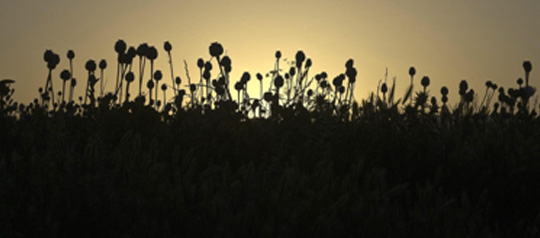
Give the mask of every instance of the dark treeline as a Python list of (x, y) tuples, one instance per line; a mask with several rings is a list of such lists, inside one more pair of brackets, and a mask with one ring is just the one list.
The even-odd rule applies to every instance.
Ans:
[[(394, 83), (384, 81), (368, 99), (357, 101), (353, 96), (356, 74), (353, 59), (345, 62), (345, 72), (332, 79), (324, 72), (310, 75), (311, 60), (299, 51), (291, 65), (283, 65), (280, 51), (276, 52), (276, 62), (271, 72), (254, 74), (257, 95), (249, 95), (247, 88), (252, 75), (246, 71), (236, 83), (228, 77), (233, 65), (219, 43), (212, 43), (209, 49), (211, 60), (198, 59), (199, 77), (182, 79), (171, 71), (167, 84), (164, 73), (152, 67), (158, 55), (154, 47), (143, 44), (136, 48), (119, 41), (114, 45), (118, 54), (117, 75), (113, 92), (104, 92), (101, 79), (108, 62), (87, 61), (88, 78), (84, 95), (74, 101), (73, 89), (77, 86), (70, 69), (61, 71), (59, 81), (52, 74), (61, 57), (48, 50), (43, 56), (50, 70), (44, 87), (39, 90), (39, 97), (27, 105), (12, 101), (14, 80), (0, 80), (0, 237), (95, 237), (99, 236), (154, 237), (513, 237), (538, 236), (540, 225), (540, 147), (540, 124), (532, 98), (536, 90), (529, 85), (530, 62), (524, 62), (525, 80), (519, 78), (517, 87), (506, 90), (492, 82), (487, 81), (484, 95), (478, 96), (463, 80), (458, 86), (459, 103), (454, 107), (448, 106), (449, 89), (444, 87), (432, 97), (429, 89), (430, 77), (420, 78), (420, 88), (415, 91), (416, 68), (410, 68), (410, 85), (402, 99), (396, 96)], [(163, 46), (172, 66), (172, 46), (166, 42)], [(270, 80), (270, 88), (263, 88), (263, 80)], [(62, 90), (54, 91), (57, 81), (62, 83)], [(137, 95), (131, 96), (129, 87), (136, 87)], [(70, 60), (76, 56), (71, 50), (66, 56)], [(166, 92), (173, 94), (169, 101)]]

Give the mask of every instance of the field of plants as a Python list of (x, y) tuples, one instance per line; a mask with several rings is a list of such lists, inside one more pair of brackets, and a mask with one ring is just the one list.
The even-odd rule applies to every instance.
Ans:
[[(357, 72), (352, 59), (345, 61), (344, 73), (331, 77), (325, 72), (309, 72), (313, 61), (299, 50), (291, 63), (284, 62), (280, 51), (276, 51), (274, 68), (264, 73), (244, 73), (239, 80), (230, 77), (232, 62), (217, 41), (209, 46), (209, 60), (197, 59), (198, 72), (187, 73), (183, 77), (173, 74), (172, 45), (166, 41), (161, 52), (146, 43), (132, 48), (119, 39), (113, 47), (119, 56), (112, 66), (104, 61), (86, 61), (87, 79), (77, 81), (73, 76), (74, 51), (66, 52), (71, 69), (57, 70), (61, 57), (50, 49), (45, 52), (44, 60), (49, 70), (35, 100), (27, 105), (13, 101), (17, 79), (0, 80), (0, 237), (536, 237), (540, 237), (540, 121), (536, 111), (535, 90), (529, 81), (532, 65), (527, 60), (523, 64), (524, 74), (513, 88), (504, 88), (489, 80), (477, 93), (465, 82), (438, 89), (430, 88), (430, 77), (418, 78), (414, 66), (409, 69), (410, 84), (404, 94), (397, 95), (394, 82), (383, 80), (368, 99), (356, 100), (354, 94)], [(105, 92), (102, 79), (105, 70), (116, 70), (113, 91)], [(155, 71), (154, 64), (159, 55), (169, 60), (170, 72)], [(84, 87), (84, 94), (79, 97), (73, 94), (75, 87)], [(457, 98), (457, 105), (448, 105), (449, 96)], [(449, 88), (459, 89), (457, 95), (449, 95)]]

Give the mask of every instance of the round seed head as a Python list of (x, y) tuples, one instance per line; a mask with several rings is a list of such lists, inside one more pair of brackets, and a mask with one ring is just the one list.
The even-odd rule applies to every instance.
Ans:
[(48, 62), (46, 63), (50, 62), (54, 54), (52, 51), (53, 50), (46, 50), (44, 54), (44, 58), (43, 56), (45, 62)]
[(462, 80), (459, 85), (460, 92), (463, 91), (467, 91), (468, 87), (468, 82), (467, 84), (466, 80)]
[(220, 62), (221, 66), (226, 67), (230, 67), (231, 65), (231, 60), (228, 56), (224, 56), (221, 60)]
[(71, 60), (75, 57), (75, 54), (73, 50), (68, 50), (67, 54), (67, 58)]
[(50, 55), (50, 60), (47, 65), (48, 68), (51, 69), (51, 70), (56, 68), (56, 67), (59, 63), (60, 59), (59, 55), (58, 55), (54, 53), (52, 53), (51, 57)]
[(244, 72), (241, 78), (241, 81), (245, 83), (247, 83), (249, 80), (250, 82), (251, 76), (248, 72)]
[(235, 83), (235, 88), (238, 92), (239, 91), (243, 89), (243, 83), (239, 81), (240, 82)]
[(336, 88), (342, 86), (343, 80), (342, 81), (341, 77), (338, 76), (334, 78), (332, 83)]
[(137, 49), (137, 52), (136, 52), (139, 57), (141, 57), (146, 56), (148, 51), (149, 47), (147, 43), (142, 43), (144, 44), (140, 44)]
[(291, 67), (289, 71), (289, 73), (293, 78), (295, 76), (296, 72), (296, 68), (295, 67)]
[(137, 54), (137, 50), (132, 46), (130, 47), (129, 48), (126, 55), (131, 59), (133, 59)]
[(217, 82), (219, 86), (220, 85), (225, 85), (225, 79), (223, 76), (219, 78)]
[(526, 73), (529, 73), (532, 69), (532, 65), (530, 61), (524, 61), (523, 63), (523, 67)]
[(449, 91), (447, 87), (445, 86), (443, 86), (440, 91), (443, 96), (444, 96), (448, 95)]
[(123, 40), (119, 39), (115, 44), (114, 48), (115, 50), (118, 54), (125, 53), (125, 51), (127, 47), (126, 43)]
[(161, 80), (163, 75), (162, 76), (162, 72), (160, 70), (156, 70), (154, 74), (154, 79), (157, 81)]
[(178, 85), (181, 84), (181, 79), (178, 75), (175, 79), (175, 83)]
[(151, 90), (154, 88), (154, 82), (151, 80), (150, 79), (147, 83), (147, 88)]
[(209, 52), (212, 57), (218, 57), (222, 55), (223, 53), (223, 48), (221, 44), (217, 42), (213, 42), (210, 46), (209, 48)]
[(274, 95), (270, 92), (266, 92), (263, 97), (266, 102), (270, 102), (272, 100), (273, 96)]
[(498, 88), (498, 85), (494, 83), (494, 85), (493, 83), (491, 87), (494, 91), (495, 90)]
[(204, 64), (205, 64), (203, 59), (201, 58), (200, 57), (197, 61), (197, 65), (201, 70), (204, 66)]
[(276, 59), (278, 59), (279, 60), (282, 56), (281, 52), (279, 51), (280, 50), (276, 51), (275, 55)]
[(424, 76), (421, 80), (421, 85), (424, 87), (428, 87), (430, 83), (430, 78), (426, 76)]
[(75, 78), (74, 77), (71, 81), (71, 87), (75, 87), (77, 84), (77, 82)]
[(103, 70), (107, 67), (107, 63), (105, 59), (102, 59), (99, 64), (99, 68), (102, 70)]
[(147, 58), (151, 60), (155, 60), (157, 58), (158, 54), (157, 50), (154, 46), (150, 46), (148, 49), (147, 54)]
[(88, 60), (86, 63), (85, 67), (87, 71), (88, 71), (92, 72), (96, 70), (96, 64), (94, 60)]
[(310, 97), (313, 95), (313, 90), (311, 89), (310, 88), (307, 92), (307, 96)]
[(324, 70), (321, 74), (321, 79), (326, 79), (328, 76), (326, 72)]
[(445, 95), (442, 96), (442, 101), (443, 103), (447, 103), (448, 99), (449, 98)]
[(345, 87), (341, 86), (337, 88), (339, 93), (342, 94), (345, 92)]
[(310, 68), (312, 65), (312, 61), (309, 57), (306, 61), (305, 67), (308, 68)]
[(349, 67), (348, 69), (347, 67), (346, 74), (348, 78), (350, 83), (354, 83), (356, 81), (357, 71), (354, 67)]
[(409, 72), (409, 74), (411, 77), (415, 75), (416, 73), (416, 69), (414, 67), (410, 67)]
[(517, 81), (517, 83), (520, 87), (523, 83), (523, 79), (522, 78), (518, 78)]
[(352, 68), (354, 63), (354, 60), (352, 59), (348, 59), (350, 60), (347, 60), (345, 65), (347, 69)]
[(161, 89), (162, 91), (166, 91), (167, 89), (167, 85), (166, 84), (162, 84)]
[(381, 87), (381, 91), (383, 94), (387, 92), (388, 90), (387, 84), (385, 83), (383, 83)]
[(129, 83), (133, 82), (134, 80), (134, 73), (130, 71), (130, 72), (127, 73), (125, 77), (125, 80)]
[(69, 70), (63, 70), (60, 74), (60, 78), (65, 81), (69, 80), (71, 78), (71, 74)]
[(195, 84), (191, 84), (190, 87), (190, 91), (193, 92), (197, 89), (197, 86)]
[(259, 81), (263, 79), (262, 75), (259, 73), (258, 74), (257, 72), (256, 77)]
[(280, 75), (278, 75), (274, 81), (274, 84), (276, 88), (281, 88), (283, 86), (284, 82), (284, 80), (282, 76)]
[(487, 88), (491, 88), (493, 84), (489, 79), (488, 82), (487, 80), (485, 84)]
[(302, 64), (305, 59), (305, 55), (303, 51), (298, 51), (295, 57), (296, 61), (296, 64), (297, 68), (301, 68)]
[(170, 52), (172, 49), (172, 45), (167, 41), (165, 41), (164, 45), (164, 49), (166, 52)]
[(216, 94), (220, 95), (224, 95), (225, 94), (225, 90), (222, 86), (219, 86), (215, 87)]
[(435, 97), (431, 97), (431, 104), (433, 105), (437, 105), (437, 99)]
[(212, 65), (209, 61), (205, 63), (204, 66), (205, 70), (208, 71), (212, 70)]
[(287, 81), (290, 77), (289, 73), (285, 73), (285, 75), (284, 76)]
[(205, 80), (209, 80), (211, 78), (211, 74), (210, 71), (205, 70), (203, 73), (203, 77)]

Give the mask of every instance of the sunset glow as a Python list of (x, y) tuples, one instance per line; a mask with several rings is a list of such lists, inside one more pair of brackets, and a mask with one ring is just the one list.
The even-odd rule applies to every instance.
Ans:
[[(487, 2), (456, 1), (438, 2), (424, 0), (408, 1), (247, 1), (243, 0), (225, 1), (165, 1), (76, 1), (54, 0), (48, 1), (6, 0), (0, 9), (0, 43), (0, 78), (15, 79), (15, 99), (26, 103), (39, 96), (36, 88), (44, 86), (47, 70), (42, 54), (48, 48), (61, 56), (60, 64), (53, 74), (53, 80), (60, 81), (59, 73), (69, 65), (65, 54), (70, 48), (76, 52), (74, 76), (85, 80), (84, 63), (89, 59), (99, 60), (106, 59), (109, 63), (105, 78), (108, 90), (112, 90), (116, 57), (113, 47), (116, 40), (123, 39), (132, 47), (145, 42), (156, 47), (159, 52), (156, 69), (163, 70), (165, 82), (170, 82), (168, 60), (162, 46), (165, 41), (171, 42), (175, 75), (186, 78), (183, 60), (188, 61), (191, 78), (198, 79), (197, 58), (209, 59), (208, 46), (213, 42), (220, 42), (232, 60), (232, 82), (237, 81), (244, 71), (265, 73), (273, 69), (275, 50), (281, 50), (284, 58), (293, 59), (296, 52), (302, 49), (313, 62), (310, 75), (326, 70), (331, 78), (345, 71), (344, 62), (352, 57), (358, 70), (358, 81), (355, 93), (357, 99), (364, 98), (374, 90), (388, 67), (388, 80), (397, 77), (397, 94), (401, 97), (408, 82), (408, 67), (415, 66), (420, 77), (426, 75), (432, 79), (431, 91), (437, 94), (441, 86), (445, 85), (455, 94), (459, 80), (467, 79), (477, 92), (482, 92), (485, 80), (491, 80), (503, 86), (514, 86), (516, 78), (523, 77), (522, 61), (529, 60), (533, 63), (531, 85), (538, 85), (534, 67), (540, 60), (540, 28), (536, 27), (540, 19), (540, 1), (513, 1), (495, 0)], [(77, 95), (82, 95), (82, 89), (77, 87)]]

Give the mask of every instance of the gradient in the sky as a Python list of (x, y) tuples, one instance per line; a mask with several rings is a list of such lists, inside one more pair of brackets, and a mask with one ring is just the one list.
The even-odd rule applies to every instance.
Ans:
[[(515, 80), (523, 75), (522, 62), (529, 59), (532, 63), (531, 85), (538, 85), (536, 65), (540, 65), (540, 0), (443, 1), (419, 0), (398, 1), (380, 0), (376, 1), (344, 0), (274, 0), (270, 1), (238, 0), (208, 0), (186, 1), (160, 0), (149, 1), (135, 0), (124, 1), (110, 0), (81, 1), (75, 0), (3, 0), (0, 9), (0, 79), (9, 78), (16, 80), (15, 99), (26, 103), (38, 96), (37, 88), (45, 85), (47, 71), (42, 52), (49, 48), (63, 57), (54, 74), (56, 82), (60, 81), (58, 75), (62, 69), (68, 68), (68, 61), (65, 57), (67, 50), (72, 49), (76, 52), (74, 76), (80, 81), (85, 79), (84, 63), (89, 59), (99, 60), (103, 58), (110, 62), (105, 78), (110, 90), (114, 81), (116, 56), (113, 47), (116, 40), (121, 39), (134, 46), (146, 42), (157, 47), (160, 54), (157, 68), (164, 72), (164, 80), (168, 80), (169, 70), (163, 47), (164, 40), (172, 43), (175, 74), (185, 79), (183, 59), (188, 61), (192, 78), (199, 79), (195, 61), (200, 57), (209, 59), (208, 46), (215, 41), (221, 42), (233, 63), (233, 83), (244, 71), (265, 73), (272, 69), (275, 50), (281, 50), (285, 58), (293, 59), (297, 50), (303, 50), (313, 61), (312, 74), (325, 70), (332, 78), (345, 70), (344, 64), (349, 57), (354, 59), (358, 74), (356, 97), (363, 98), (376, 89), (378, 81), (383, 78), (387, 66), (389, 80), (397, 76), (398, 96), (402, 95), (408, 82), (408, 67), (416, 66), (418, 78), (425, 75), (432, 79), (432, 92), (437, 92), (443, 84), (450, 88), (450, 101), (456, 101), (459, 80), (466, 79), (480, 94), (487, 79), (506, 87), (515, 86)], [(83, 94), (80, 86), (76, 94)]]

